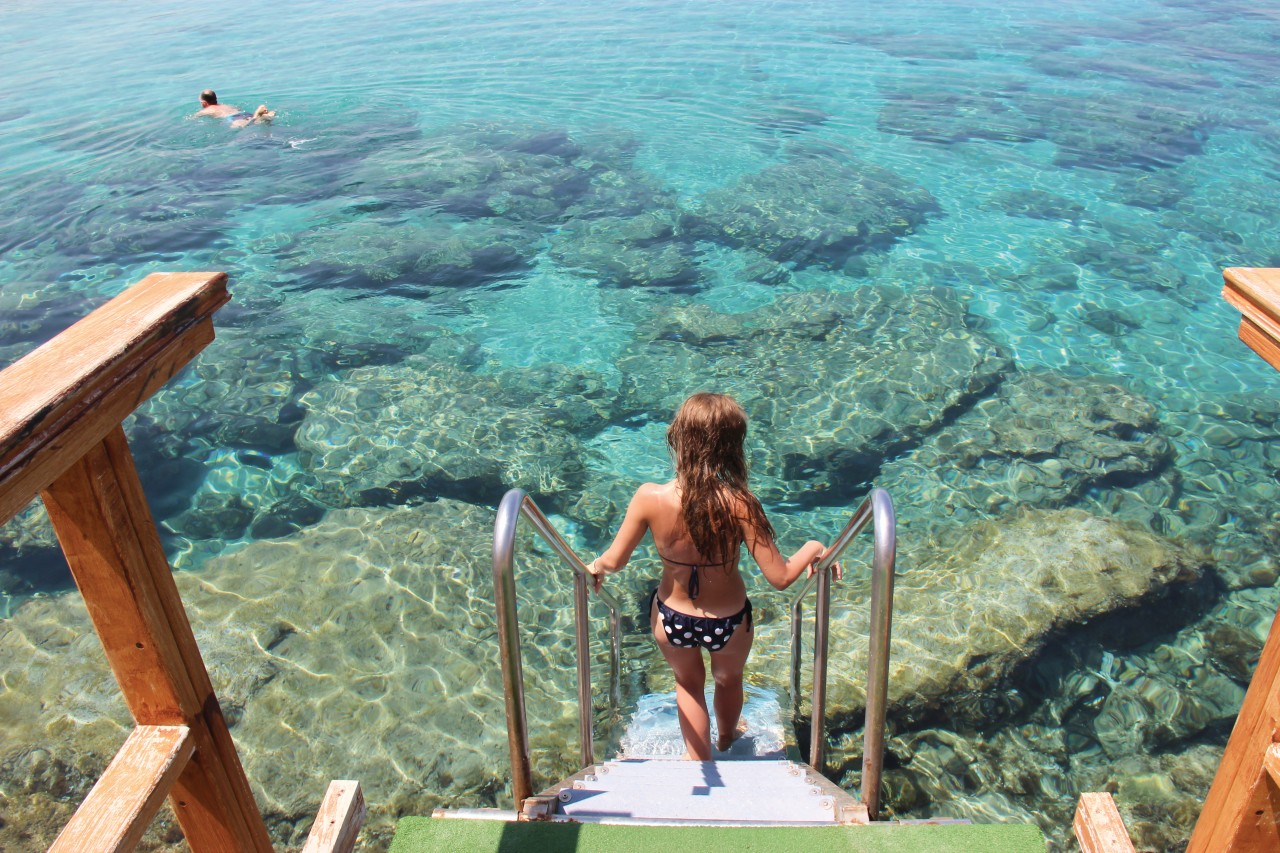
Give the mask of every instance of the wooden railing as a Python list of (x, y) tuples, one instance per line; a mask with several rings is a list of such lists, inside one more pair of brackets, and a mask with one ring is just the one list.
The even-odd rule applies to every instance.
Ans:
[[(136, 727), (51, 850), (132, 850), (166, 797), (194, 853), (271, 850), (271, 844), (195, 640), (145, 498), (122, 426), (124, 419), (214, 340), (213, 314), (229, 300), (224, 273), (156, 273), (143, 280), (0, 374), (0, 523), (4, 523), (40, 494)], [(351, 850), (365, 812), (356, 782), (333, 782), (327, 792), (306, 850)]]
[[(1188, 853), (1280, 851), (1280, 735), (1280, 611), (1273, 623), (1223, 756), (1188, 847)], [(1224, 271), (1224, 298), (1242, 312), (1239, 338), (1272, 365), (1280, 370), (1280, 268), (1229, 268)]]
[(1224, 284), (1223, 295), (1225, 300), (1241, 312), (1241, 319), (1238, 331), (1239, 338), (1275, 368), (1280, 369), (1280, 268), (1226, 268), (1224, 272)]
[[(1271, 853), (1280, 850), (1280, 611), (1274, 620), (1218, 769), (1187, 848), (1187, 853)], [(1280, 268), (1226, 268), (1224, 272), (1223, 298), (1242, 313), (1238, 337), (1272, 366), (1280, 370)], [(1085, 853), (1120, 852), (1134, 850), (1109, 794), (1085, 794), (1080, 798), (1075, 821), (1076, 834)]]

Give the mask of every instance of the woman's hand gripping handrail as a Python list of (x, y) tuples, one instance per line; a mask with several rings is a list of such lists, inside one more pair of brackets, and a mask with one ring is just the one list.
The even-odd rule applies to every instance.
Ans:
[[(589, 638), (587, 627), (587, 588), (590, 578), (585, 565), (523, 489), (510, 489), (500, 502), (494, 527), (493, 566), (495, 598), (512, 773), (513, 795), (518, 812), (533, 791), (515, 591), (514, 565), (517, 522), (522, 514), (541, 537), (574, 571), (575, 621), (579, 707), (579, 727), (582, 767), (593, 764), (593, 730)], [(609, 610), (611, 637), (610, 683), (610, 705), (616, 715), (620, 699), (620, 643), (619, 604), (615, 597), (602, 590), (597, 595)]]
[(831, 574), (829, 570), (852, 540), (872, 521), (874, 537), (871, 600), (871, 618), (861, 799), (873, 820), (878, 812), (883, 758), (896, 543), (896, 522), (892, 500), (885, 490), (876, 488), (859, 507), (794, 598), (791, 606), (792, 618), (791, 690), (794, 716), (799, 716), (801, 658), (802, 654), (801, 621), (803, 600), (816, 583), (818, 589), (815, 610), (815, 628), (810, 752), (809, 763), (822, 774), (825, 756), (825, 704)]

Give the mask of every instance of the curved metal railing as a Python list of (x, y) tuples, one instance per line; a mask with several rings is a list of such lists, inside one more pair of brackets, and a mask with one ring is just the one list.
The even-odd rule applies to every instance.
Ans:
[[(516, 604), (514, 566), (517, 525), (520, 516), (524, 516), (540, 536), (574, 572), (575, 624), (579, 709), (579, 729), (582, 767), (593, 765), (593, 730), (587, 595), (588, 572), (585, 564), (564, 540), (524, 490), (511, 489), (504, 496), (498, 508), (494, 529), (493, 573), (514, 796), (517, 812), (532, 793), (532, 777)], [(610, 683), (610, 706), (616, 716), (620, 700), (620, 640), (619, 605), (615, 597), (601, 589), (597, 595), (609, 610), (611, 634)]]
[(829, 569), (850, 543), (868, 524), (872, 522), (874, 538), (872, 572), (871, 609), (862, 782), (860, 797), (873, 820), (878, 812), (883, 759), (896, 542), (896, 523), (892, 500), (885, 490), (876, 488), (860, 506), (817, 567), (817, 571), (805, 581), (792, 603), (791, 691), (794, 717), (799, 716), (802, 647), (801, 630), (802, 607), (805, 596), (817, 585), (817, 599), (815, 608), (813, 686), (809, 764), (825, 775), (824, 765), (826, 746), (825, 718), (831, 574)]

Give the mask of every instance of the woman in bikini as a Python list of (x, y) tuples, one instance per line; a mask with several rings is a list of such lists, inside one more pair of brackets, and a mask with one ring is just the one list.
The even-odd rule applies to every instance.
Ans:
[(622, 570), (647, 531), (652, 533), (664, 571), (649, 603), (653, 636), (675, 676), (678, 716), (688, 759), (711, 761), (710, 722), (704, 696), (705, 670), (702, 649), (708, 650), (715, 684), (714, 705), (718, 729), (717, 748), (725, 751), (738, 735), (743, 699), (743, 670), (753, 643), (751, 606), (738, 565), (740, 546), (744, 543), (767, 581), (781, 591), (807, 570), (811, 572), (826, 550), (821, 542), (810, 540), (788, 559), (779, 552), (773, 530), (758, 499), (749, 491), (744, 446), (748, 419), (741, 405), (726, 395), (699, 392), (685, 401), (666, 432), (676, 471), (676, 479), (665, 484), (643, 483), (633, 497), (612, 546), (588, 566), (598, 591), (606, 575)]

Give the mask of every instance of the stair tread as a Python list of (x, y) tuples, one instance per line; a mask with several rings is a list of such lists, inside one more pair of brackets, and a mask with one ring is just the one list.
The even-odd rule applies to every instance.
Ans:
[(739, 821), (763, 821), (807, 824), (835, 822), (835, 804), (832, 798), (804, 780), (803, 768), (786, 761), (699, 762), (687, 761), (626, 761), (606, 763), (592, 780), (581, 780), (563, 792), (558, 811), (574, 819), (595, 818), (665, 819)]

